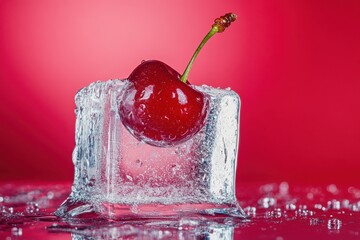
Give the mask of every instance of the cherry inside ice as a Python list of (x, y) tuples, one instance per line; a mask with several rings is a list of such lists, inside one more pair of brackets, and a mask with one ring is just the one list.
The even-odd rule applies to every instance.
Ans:
[(119, 111), (121, 119), (126, 128), (139, 140), (155, 146), (164, 147), (173, 146), (179, 144), (188, 140), (198, 132), (204, 125), (207, 114), (208, 104), (208, 99), (204, 94), (194, 89), (191, 85), (180, 80), (181, 75), (169, 66), (162, 62), (155, 60), (143, 61), (139, 66), (135, 68), (128, 78), (129, 83), (125, 90), (120, 104)]

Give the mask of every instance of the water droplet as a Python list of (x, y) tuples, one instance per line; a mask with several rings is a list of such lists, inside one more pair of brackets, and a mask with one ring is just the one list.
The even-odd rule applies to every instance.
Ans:
[(335, 184), (331, 184), (327, 186), (326, 189), (329, 193), (331, 193), (335, 195), (339, 193), (339, 191), (336, 185)]
[(349, 193), (353, 195), (354, 198), (360, 198), (360, 190), (354, 187), (349, 187), (348, 190)]
[(341, 220), (335, 218), (333, 219), (329, 219), (327, 225), (328, 229), (333, 230), (339, 230), (341, 228), (342, 224)]
[(14, 214), (14, 208), (13, 207), (9, 207), (8, 210), (8, 212), (12, 214), (13, 212)]
[(11, 230), (12, 235), (15, 236), (22, 236), (22, 228), (15, 227), (14, 226)]
[(55, 194), (51, 191), (50, 190), (47, 194), (47, 198), (49, 199), (53, 199), (54, 195)]
[(244, 208), (245, 213), (249, 216), (254, 217), (256, 216), (256, 207), (252, 207), (248, 206), (249, 207)]
[(259, 199), (258, 203), (260, 203), (258, 204), (264, 208), (268, 208), (274, 206), (276, 203), (276, 199), (275, 199), (271, 197), (266, 197)]
[(319, 219), (317, 218), (311, 218), (309, 222), (310, 224), (310, 226), (315, 226), (319, 224)]
[(299, 205), (299, 209), (307, 210), (305, 209), (307, 209), (307, 205)]
[(306, 195), (309, 200), (312, 200), (314, 198), (314, 194), (310, 192), (311, 193), (307, 193), (307, 195)]
[(287, 210), (296, 210), (296, 205), (292, 203), (288, 203), (288, 205), (287, 203), (285, 207), (286, 209)]
[(336, 200), (330, 200), (332, 201), (328, 201), (327, 204), (328, 209), (337, 210), (339, 210), (341, 205), (340, 206), (340, 201)]
[(299, 208), (295, 213), (296, 216), (303, 217), (307, 217), (308, 215), (312, 216), (313, 214), (313, 212), (306, 209), (301, 209)]
[(279, 193), (282, 195), (287, 195), (289, 190), (289, 184), (286, 182), (281, 182), (279, 185)]
[(314, 206), (315, 209), (317, 209), (321, 210), (323, 207), (320, 203), (316, 203)]
[(1, 206), (0, 209), (0, 213), (7, 214), (12, 214), (14, 212), (14, 208), (13, 207), (9, 207)]
[(273, 209), (275, 210), (271, 212), (273, 212), (272, 215), (276, 218), (280, 218), (282, 216), (282, 212), (280, 208), (275, 208), (277, 209)]
[(342, 207), (347, 208), (349, 208), (350, 202), (348, 199), (343, 199), (341, 203)]
[(359, 206), (358, 208), (357, 204), (349, 204), (349, 207), (348, 207), (351, 211), (356, 212), (360, 211), (359, 210)]
[(37, 203), (33, 202), (28, 202), (25, 209), (26, 213), (27, 213), (31, 214), (39, 212), (39, 207)]

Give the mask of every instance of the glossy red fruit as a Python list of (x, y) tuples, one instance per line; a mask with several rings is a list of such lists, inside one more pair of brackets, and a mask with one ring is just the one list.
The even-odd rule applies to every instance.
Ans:
[(187, 83), (183, 83), (180, 79), (180, 74), (169, 66), (162, 62), (154, 60), (142, 62), (128, 77), (129, 83), (125, 90), (119, 106), (119, 111), (122, 122), (129, 131), (139, 140), (155, 146), (166, 147), (173, 146), (188, 140), (198, 132), (204, 125), (208, 109), (208, 100), (206, 96), (200, 92), (194, 89)]

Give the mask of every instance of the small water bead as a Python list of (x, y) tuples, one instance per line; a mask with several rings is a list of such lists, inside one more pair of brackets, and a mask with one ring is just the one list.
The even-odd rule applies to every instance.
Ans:
[(282, 210), (280, 208), (276, 208), (271, 212), (273, 212), (273, 216), (276, 218), (278, 218), (282, 216)]
[(40, 209), (38, 205), (38, 203), (32, 202), (28, 202), (25, 209), (25, 212), (30, 214), (37, 213), (38, 213)]
[(296, 205), (292, 203), (288, 203), (288, 205), (287, 203), (285, 207), (286, 209), (287, 210), (296, 210)]
[(349, 204), (349, 205), (348, 209), (354, 212), (358, 212), (359, 210), (359, 206), (358, 208), (357, 204)]
[(274, 192), (275, 187), (276, 189), (276, 184), (269, 183), (269, 184), (262, 185), (259, 189), (261, 193), (267, 193)]
[(309, 220), (310, 224), (310, 226), (315, 226), (319, 225), (319, 221), (320, 222), (318, 218), (310, 218), (310, 222)]
[(349, 187), (348, 189), (348, 193), (349, 193), (355, 198), (360, 198), (360, 189), (353, 187)]
[(282, 195), (287, 195), (289, 192), (289, 184), (286, 182), (281, 182), (279, 185), (279, 193)]
[(256, 207), (252, 207), (248, 206), (249, 207), (244, 208), (245, 213), (249, 216), (251, 217), (255, 217), (256, 215), (256, 209), (257, 211)]
[(54, 192), (50, 191), (47, 193), (47, 198), (49, 199), (53, 199), (54, 197)]
[(342, 221), (338, 219), (334, 218), (333, 219), (329, 219), (327, 223), (327, 225), (328, 229), (333, 230), (338, 230), (340, 229), (342, 225)]
[(273, 207), (276, 203), (276, 199), (271, 197), (265, 197), (260, 199), (259, 198), (258, 204), (264, 208), (266, 208)]
[(295, 211), (295, 215), (301, 217), (313, 216), (315, 213), (312, 211), (310, 211), (306, 209), (299, 209)]
[(9, 207), (8, 210), (8, 212), (12, 214), (13, 212), (14, 214), (14, 208), (13, 207)]
[(11, 230), (12, 235), (15, 236), (22, 236), (22, 232), (23, 234), (22, 229), (22, 228), (15, 227), (14, 226)]
[(306, 209), (308, 208), (307, 205), (299, 205), (299, 209), (307, 210)]
[(339, 191), (336, 185), (335, 184), (331, 184), (327, 186), (326, 189), (328, 192), (333, 194), (336, 195), (340, 192)]
[(327, 208), (330, 209), (335, 210), (339, 210), (341, 206), (340, 201), (336, 200), (330, 200), (332, 201), (328, 201), (327, 204)]
[(266, 211), (265, 213), (265, 217), (268, 218), (278, 218), (282, 217), (282, 210), (279, 208), (275, 208), (274, 210), (270, 211)]
[(12, 207), (0, 206), (0, 213), (5, 214), (10, 214), (14, 213), (14, 208)]
[(310, 192), (311, 193), (307, 193), (306, 197), (307, 195), (307, 199), (312, 200), (314, 198), (314, 194)]
[(323, 208), (322, 204), (321, 204), (318, 203), (314, 205), (314, 208), (317, 209), (322, 210)]

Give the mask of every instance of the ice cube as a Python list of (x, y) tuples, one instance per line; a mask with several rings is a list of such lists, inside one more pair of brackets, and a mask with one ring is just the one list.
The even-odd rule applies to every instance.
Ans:
[(210, 100), (210, 110), (205, 126), (191, 139), (177, 146), (164, 148), (152, 146), (136, 140), (122, 124), (118, 112), (119, 102), (128, 81), (124, 80), (109, 80), (111, 81), (93, 83), (79, 91), (76, 96), (76, 144), (73, 154), (73, 162), (75, 166), (75, 176), (71, 195), (59, 208), (55, 214), (62, 217), (69, 217), (80, 216), (86, 213), (94, 213), (101, 216), (116, 219), (121, 219), (135, 217), (151, 217), (174, 216), (181, 214), (216, 214), (240, 217), (246, 217), (237, 200), (235, 194), (235, 179), (238, 145), (240, 100), (237, 94), (230, 90), (217, 89), (206, 86), (199, 86), (193, 87), (207, 95)]

